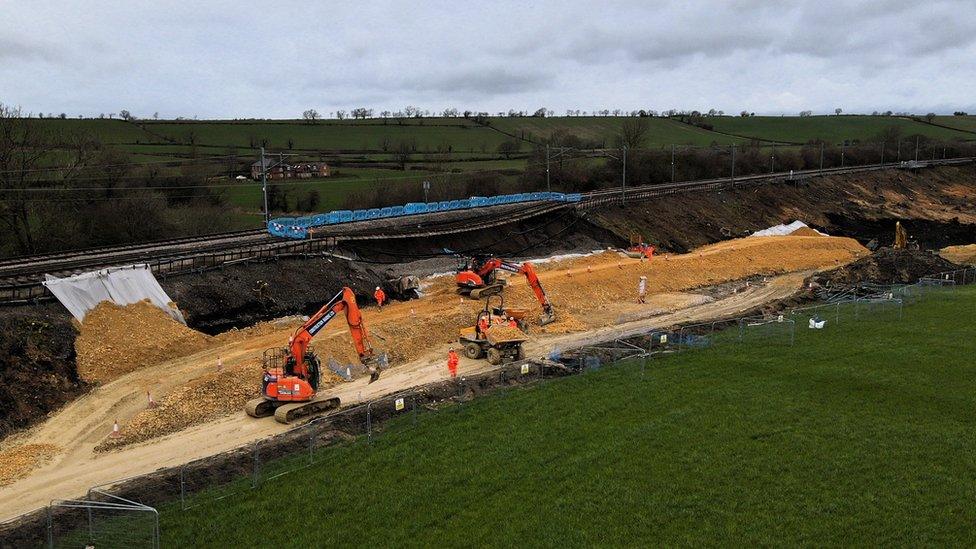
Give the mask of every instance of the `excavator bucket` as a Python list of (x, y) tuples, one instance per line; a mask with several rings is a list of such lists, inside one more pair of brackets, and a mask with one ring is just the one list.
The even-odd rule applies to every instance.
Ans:
[(555, 322), (556, 318), (554, 310), (547, 313), (543, 313), (540, 317), (540, 325), (543, 326)]
[(353, 381), (353, 376), (354, 368), (359, 368), (349, 364), (341, 364), (333, 358), (329, 359), (328, 367), (331, 371), (346, 381)]
[(346, 381), (353, 381), (358, 374), (369, 374), (371, 383), (379, 378), (381, 372), (389, 367), (389, 357), (387, 353), (382, 353), (377, 356), (362, 366), (353, 364), (341, 364), (333, 358), (329, 358), (328, 369)]

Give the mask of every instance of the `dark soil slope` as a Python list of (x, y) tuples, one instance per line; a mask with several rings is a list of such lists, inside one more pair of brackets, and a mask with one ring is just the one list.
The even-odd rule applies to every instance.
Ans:
[(86, 391), (86, 384), (79, 379), (76, 371), (74, 343), (76, 331), (68, 317), (60, 314), (20, 312), (16, 314), (0, 316), (0, 437), (23, 428)]
[(843, 267), (825, 273), (817, 278), (820, 283), (828, 283), (832, 286), (842, 286), (865, 282), (880, 284), (911, 284), (926, 276), (962, 268), (960, 266), (928, 252), (916, 250), (897, 250), (889, 248), (885, 248)]
[(592, 217), (595, 223), (626, 239), (632, 231), (640, 232), (648, 241), (668, 250), (682, 252), (695, 247), (727, 238), (744, 235), (776, 224), (799, 220), (831, 234), (854, 237), (865, 243), (876, 238), (880, 246), (891, 246), (895, 220), (901, 220), (909, 234), (925, 248), (939, 248), (949, 244), (966, 244), (976, 240), (976, 167), (966, 166), (941, 168), (916, 172), (900, 171), (824, 177), (800, 185), (780, 184), (738, 189), (728, 192), (700, 194), (677, 194), (650, 201), (606, 208), (595, 212)]

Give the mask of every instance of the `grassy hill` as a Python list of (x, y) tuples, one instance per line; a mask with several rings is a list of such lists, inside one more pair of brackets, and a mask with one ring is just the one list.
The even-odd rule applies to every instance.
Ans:
[(634, 363), (478, 399), (461, 410), (422, 414), (419, 426), (393, 425), (368, 448), (361, 439), (328, 450), (319, 465), (279, 477), (244, 495), (207, 504), (204, 511), (181, 512), (176, 505), (160, 509), (163, 544), (177, 546), (469, 545), (853, 545), (971, 545), (976, 539), (971, 492), (976, 479), (975, 380), (971, 358), (976, 352), (976, 330), (966, 321), (976, 303), (974, 288), (964, 288), (949, 299), (930, 298), (904, 310), (904, 318), (870, 316), (817, 331), (798, 326), (796, 346), (724, 345), (653, 361), (642, 379)]
[(708, 117), (706, 122), (712, 125), (715, 131), (773, 141), (792, 143), (805, 143), (812, 140), (821, 139), (829, 143), (838, 144), (848, 141), (865, 141), (873, 139), (886, 129), (892, 127), (898, 128), (903, 136), (919, 134), (940, 140), (972, 140), (976, 136), (966, 133), (919, 122), (907, 118), (876, 116), (846, 116), (776, 117), (765, 116), (745, 117)]
[[(933, 122), (937, 124), (969, 132), (976, 132), (976, 116), (937, 116)], [(975, 134), (972, 138), (976, 138)]]

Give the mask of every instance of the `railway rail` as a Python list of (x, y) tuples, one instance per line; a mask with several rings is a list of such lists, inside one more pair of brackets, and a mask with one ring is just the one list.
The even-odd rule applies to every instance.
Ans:
[(272, 237), (263, 229), (248, 230), (127, 245), (86, 249), (40, 255), (15, 257), (0, 260), (0, 304), (29, 302), (51, 296), (41, 283), (47, 274), (62, 276), (133, 263), (147, 263), (155, 273), (164, 276), (213, 268), (239, 261), (324, 252), (343, 241), (354, 241), (433, 236), (480, 229), (520, 220), (571, 207), (585, 209), (687, 192), (715, 192), (745, 186), (783, 182), (801, 182), (812, 177), (866, 172), (899, 168), (915, 168), (973, 163), (976, 158), (967, 157), (911, 163), (863, 165), (859, 166), (795, 171), (608, 189), (583, 193), (583, 200), (575, 204), (534, 204), (505, 210), (507, 215), (499, 216), (495, 208), (459, 218), (455, 215), (398, 218), (392, 223), (382, 220), (358, 222), (315, 230), (309, 240), (285, 241)]

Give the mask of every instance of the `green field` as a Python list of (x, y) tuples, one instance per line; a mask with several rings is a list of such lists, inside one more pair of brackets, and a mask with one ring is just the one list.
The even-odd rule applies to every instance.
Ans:
[(794, 347), (775, 341), (727, 344), (653, 360), (644, 377), (633, 363), (484, 397), (457, 408), (421, 414), (418, 426), (395, 422), (368, 447), (362, 439), (327, 449), (318, 465), (266, 481), (257, 489), (183, 513), (176, 505), (160, 507), (162, 539), (165, 546), (323, 546), (337, 544), (365, 546), (816, 545), (973, 545), (976, 510), (971, 504), (976, 476), (976, 379), (972, 357), (976, 355), (976, 330), (969, 320), (976, 302), (974, 287), (945, 296), (937, 293), (897, 313), (866, 315), (815, 331), (799, 326)]
[(941, 140), (973, 140), (974, 135), (898, 117), (843, 115), (845, 116), (777, 117), (766, 116), (736, 117), (727, 116), (706, 118), (707, 123), (712, 125), (715, 131), (773, 141), (792, 143), (805, 143), (812, 140), (822, 139), (829, 143), (838, 144), (848, 141), (866, 141), (874, 139), (884, 130), (893, 126), (899, 128), (903, 137), (917, 134)]
[[(619, 133), (621, 126), (629, 117), (564, 117), (542, 118), (520, 117), (522, 118), (496, 118), (491, 121), (492, 126), (501, 130), (521, 136), (523, 132), (537, 141), (548, 139), (556, 130), (563, 130), (585, 139), (601, 142), (603, 147), (615, 147), (615, 138)], [(667, 146), (672, 144), (706, 146), (713, 144), (728, 145), (734, 143), (742, 143), (749, 140), (716, 133), (666, 118), (643, 118), (644, 122), (649, 126), (645, 144), (652, 147)]]
[(969, 132), (976, 132), (976, 116), (937, 116), (933, 122), (937, 124)]

